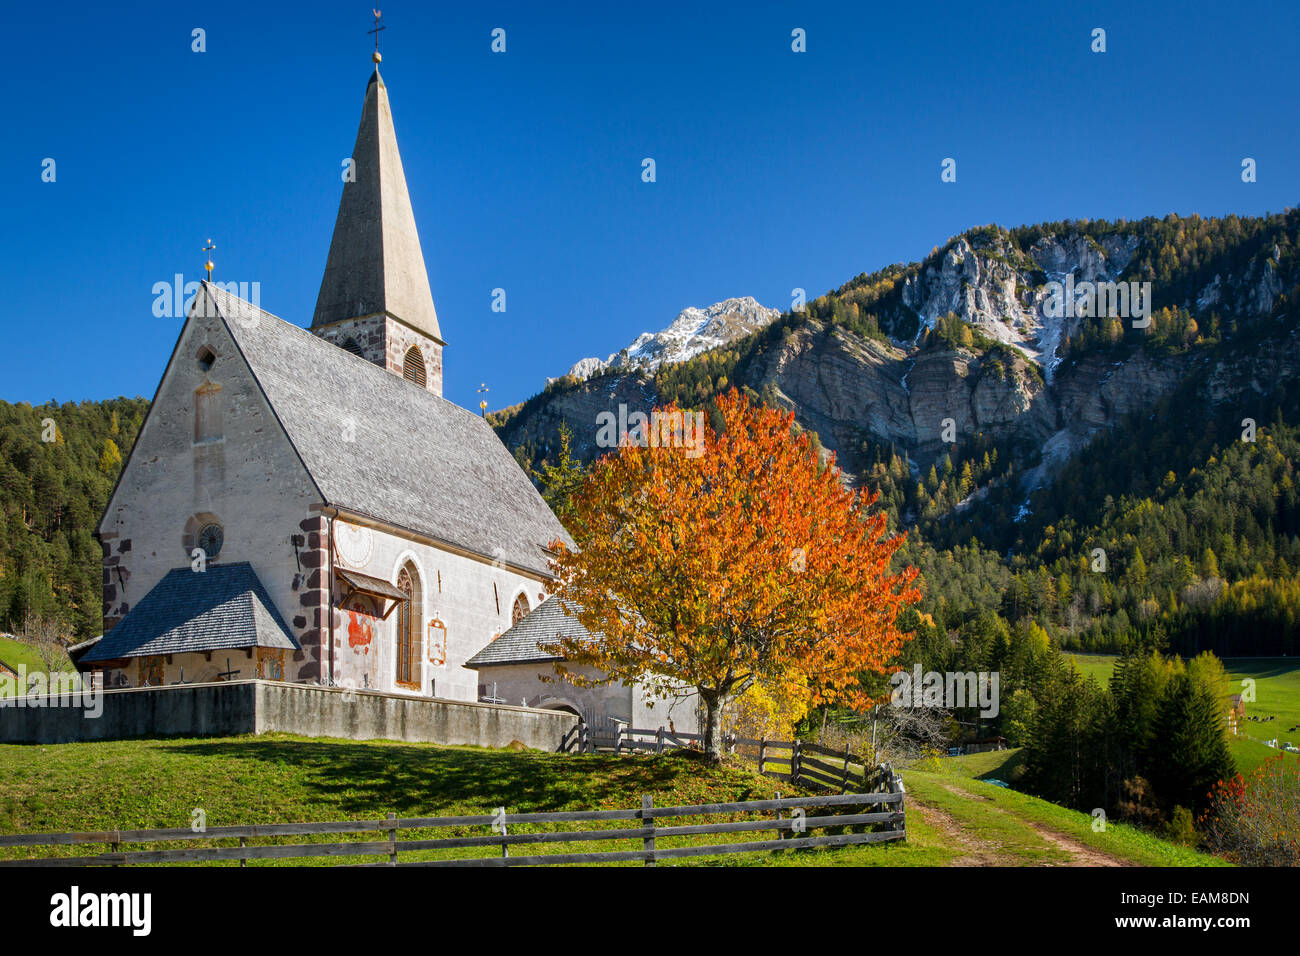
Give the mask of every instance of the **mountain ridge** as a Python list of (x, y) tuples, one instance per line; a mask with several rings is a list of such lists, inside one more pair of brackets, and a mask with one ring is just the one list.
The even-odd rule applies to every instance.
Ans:
[(683, 309), (667, 327), (657, 333), (643, 332), (627, 346), (602, 361), (596, 357), (583, 358), (573, 364), (564, 376), (547, 379), (547, 384), (565, 378), (584, 381), (609, 369), (653, 371), (663, 364), (686, 361), (705, 351), (730, 343), (768, 325), (781, 315), (779, 310), (763, 307), (751, 296), (727, 298), (704, 308), (690, 307)]
[[(553, 380), (541, 394), (497, 416), (498, 432), (508, 445), (536, 458), (552, 453), (562, 420), (573, 430), (575, 453), (588, 460), (599, 452), (589, 437), (599, 413), (623, 405), (640, 412), (669, 399), (696, 408), (730, 385), (748, 389), (764, 400), (794, 410), (800, 426), (814, 432), (852, 476), (864, 468), (863, 443), (893, 445), (921, 467), (943, 458), (954, 444), (977, 438), (1016, 447), (1015, 463), (1041, 483), (1090, 441), (1138, 406), (1166, 394), (1189, 373), (1190, 362), (1241, 324), (1267, 316), (1300, 276), (1297, 249), (1300, 215), (1292, 210), (1268, 217), (1166, 217), (1135, 222), (1071, 221), (1005, 229), (983, 225), (954, 237), (923, 260), (865, 273), (809, 303), (803, 312), (786, 312), (757, 330), (677, 364), (607, 366), (583, 379)], [(1151, 283), (1149, 327), (1141, 330), (1130, 317), (1047, 314), (1053, 283), (1072, 277), (1076, 291), (1086, 282)], [(1297, 364), (1288, 360), (1279, 373), (1291, 377)]]

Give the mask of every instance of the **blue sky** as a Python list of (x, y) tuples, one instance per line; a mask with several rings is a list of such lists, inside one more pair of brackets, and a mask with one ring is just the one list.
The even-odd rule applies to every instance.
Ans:
[[(682, 308), (746, 294), (785, 310), (795, 286), (813, 296), (890, 262), (914, 260), (973, 224), (1178, 214), (1258, 214), (1295, 204), (1300, 147), (1300, 3), (1084, 3), (1056, 13), (1056, 4), (440, 4), (384, 3), (383, 70), (444, 338), (447, 397), (469, 408), (486, 380), (493, 408), (525, 399), (580, 357), (612, 353), (642, 331), (663, 328)], [(202, 243), (213, 237), (218, 279), (260, 282), (262, 307), (304, 326), (311, 319), (341, 189), (340, 162), (350, 153), (370, 68), (370, 6), (354, 3), (8, 4), (1, 44), (9, 135), (0, 156), (0, 246), (7, 310), (0, 399), (31, 402), (153, 394), (181, 322), (153, 316), (154, 282), (201, 278)], [(1107, 29), (1107, 53), (1090, 52), (1092, 28)], [(1241, 159), (1257, 160), (1258, 182), (1241, 183)], [(939, 181), (944, 157), (957, 159), (957, 183)], [(490, 52), (492, 28), (506, 29), (507, 53)], [(507, 289), (507, 313), (490, 311), (495, 287)], [(657, 182), (641, 182), (642, 158), (656, 159)], [(791, 30), (806, 30), (807, 53), (791, 52)], [(192, 28), (206, 30), (206, 53), (191, 52)], [(41, 182), (44, 158), (55, 159), (56, 181)]]

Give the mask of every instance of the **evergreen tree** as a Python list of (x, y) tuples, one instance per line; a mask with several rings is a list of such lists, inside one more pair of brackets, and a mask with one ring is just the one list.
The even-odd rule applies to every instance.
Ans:
[(571, 505), (572, 496), (586, 478), (582, 463), (572, 456), (572, 431), (564, 421), (559, 425), (560, 451), (556, 461), (543, 460), (538, 468), (531, 472), (540, 484), (542, 496), (563, 524), (572, 516)]
[(1180, 805), (1201, 811), (1208, 806), (1210, 792), (1216, 782), (1231, 777), (1235, 770), (1225, 739), (1223, 706), (1205, 686), (1184, 673), (1174, 676), (1161, 699), (1156, 717), (1153, 735), (1146, 748), (1147, 777), (1153, 786), (1157, 800), (1166, 811)]

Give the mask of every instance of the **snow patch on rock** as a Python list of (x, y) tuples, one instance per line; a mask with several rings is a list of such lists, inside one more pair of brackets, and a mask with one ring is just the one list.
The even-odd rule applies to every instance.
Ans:
[(751, 296), (726, 299), (705, 308), (688, 307), (681, 312), (668, 327), (656, 333), (644, 332), (625, 348), (603, 360), (593, 357), (581, 359), (570, 368), (567, 374), (583, 381), (610, 368), (651, 371), (662, 365), (682, 362), (711, 349), (731, 343), (768, 325), (781, 315), (779, 310), (764, 307)]

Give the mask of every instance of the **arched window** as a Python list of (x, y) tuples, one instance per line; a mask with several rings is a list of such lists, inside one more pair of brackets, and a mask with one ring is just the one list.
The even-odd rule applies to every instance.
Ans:
[(405, 379), (422, 387), (426, 387), (426, 372), (424, 358), (418, 347), (412, 345), (404, 355), (403, 375)]
[(341, 347), (345, 350), (350, 352), (355, 355), (362, 356), (362, 348), (354, 337), (347, 337), (342, 343)]
[(529, 613), (530, 609), (526, 595), (522, 593), (517, 596), (514, 602), (511, 615), (512, 621), (512, 626), (517, 623)]
[(421, 643), (420, 625), (422, 614), (422, 593), (419, 586), (419, 578), (414, 566), (409, 563), (399, 573), (396, 586), (407, 595), (407, 599), (400, 604), (397, 616), (396, 653), (396, 667), (395, 680), (398, 685), (419, 688), (421, 684)]

